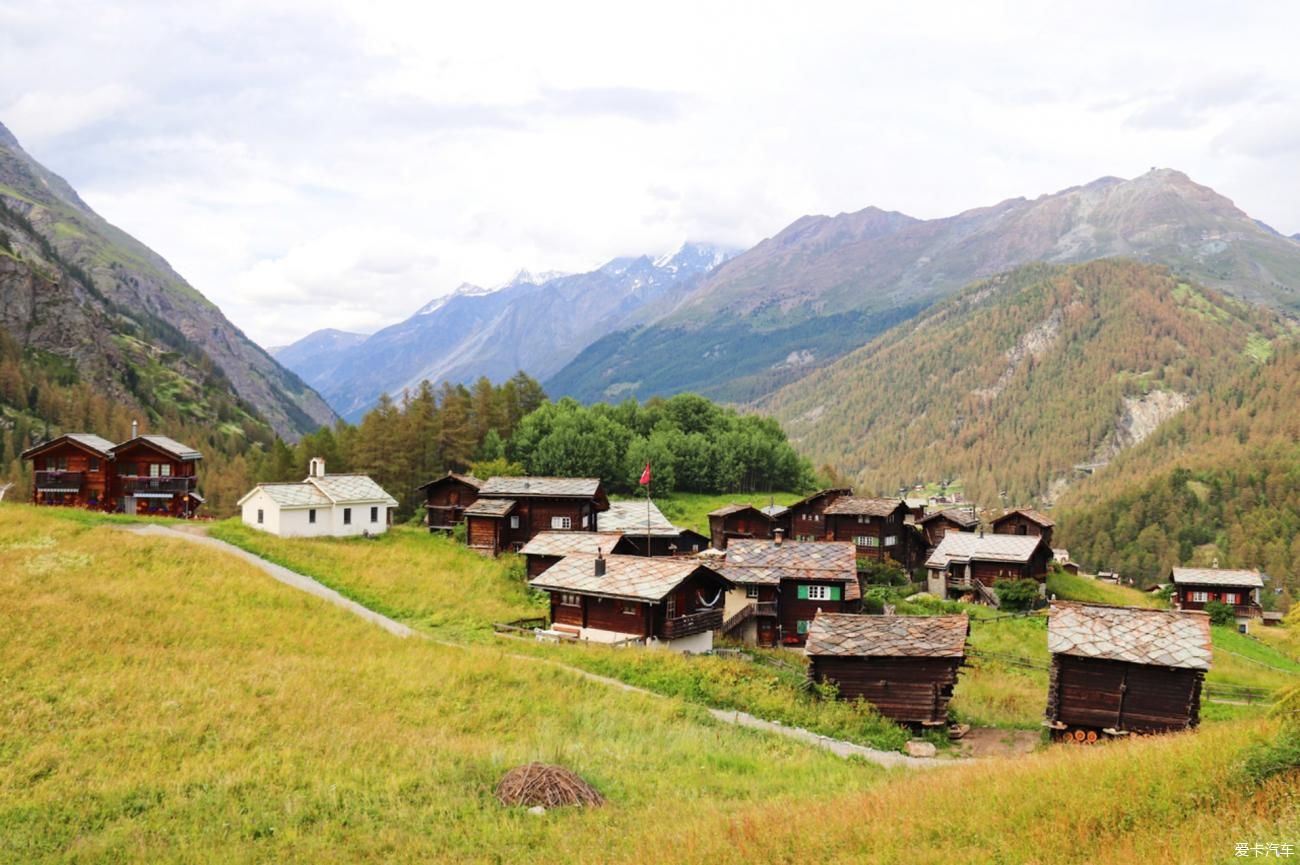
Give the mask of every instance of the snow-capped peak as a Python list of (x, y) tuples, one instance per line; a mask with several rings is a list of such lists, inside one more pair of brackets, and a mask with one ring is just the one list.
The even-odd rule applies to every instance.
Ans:
[(522, 285), (541, 285), (554, 279), (569, 275), (565, 272), (556, 270), (533, 272), (526, 269), (520, 269), (510, 280), (495, 287), (495, 290)]
[(675, 250), (665, 254), (654, 260), (654, 266), (674, 273), (685, 264), (690, 264), (706, 273), (737, 254), (738, 250), (711, 244), (686, 241)]
[(431, 314), (437, 311), (447, 304), (453, 297), (480, 296), (492, 293), (495, 289), (483, 287), (468, 283), (462, 283), (451, 293), (434, 298), (416, 312), (414, 316), (419, 316)]

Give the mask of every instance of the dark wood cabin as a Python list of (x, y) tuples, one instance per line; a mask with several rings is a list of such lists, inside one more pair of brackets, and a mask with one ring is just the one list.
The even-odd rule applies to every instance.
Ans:
[(853, 544), (844, 542), (790, 542), (756, 539), (732, 539), (719, 569), (736, 587), (728, 597), (723, 632), (746, 642), (763, 646), (802, 645), (813, 620), (818, 612), (852, 612), (860, 608), (861, 593)]
[(924, 516), (917, 521), (918, 526), (924, 535), (927, 548), (931, 550), (938, 546), (944, 535), (950, 532), (975, 532), (979, 527), (980, 522), (978, 516), (967, 510), (947, 509)]
[(607, 555), (621, 552), (618, 548), (624, 536), (618, 532), (575, 532), (549, 531), (540, 533), (523, 546), (520, 552), (526, 559), (526, 571), (529, 579), (539, 576), (563, 558), (571, 554)]
[(1170, 579), (1175, 588), (1172, 597), (1175, 608), (1183, 610), (1202, 610), (1209, 601), (1217, 601), (1233, 607), (1235, 616), (1241, 622), (1260, 617), (1262, 612), (1259, 595), (1263, 588), (1263, 576), (1259, 571), (1215, 568), (1172, 568)]
[(1202, 683), (1212, 657), (1208, 616), (1200, 613), (1056, 602), (1052, 603), (1048, 628), (1048, 646), (1052, 659), (1045, 723), (1056, 739), (1090, 743), (1100, 737), (1169, 732), (1197, 726)]
[(904, 502), (900, 499), (846, 496), (839, 498), (825, 508), (824, 515), (827, 527), (825, 539), (850, 542), (855, 545), (858, 559), (880, 561), (893, 560), (909, 572), (920, 564), (922, 550), (918, 549), (913, 528), (906, 523), (909, 513)]
[(450, 533), (454, 527), (464, 521), (465, 510), (476, 501), (483, 482), (471, 475), (449, 472), (444, 476), (428, 482), (418, 487), (425, 494), (426, 523), (431, 533)]
[(1050, 549), (1054, 522), (1049, 517), (1033, 509), (1017, 509), (1005, 513), (992, 521), (991, 525), (994, 533), (1028, 536), (1035, 535), (1041, 536)]
[(1277, 611), (1266, 611), (1262, 613), (1262, 624), (1267, 627), (1279, 627), (1283, 625), (1285, 616), (1284, 613)]
[(708, 514), (710, 530), (710, 542), (713, 549), (726, 550), (729, 539), (771, 538), (775, 527), (772, 517), (761, 509), (751, 505), (734, 503), (712, 511)]
[(923, 727), (947, 725), (949, 718), (949, 704), (965, 656), (970, 624), (967, 615), (921, 616), (870, 616), (820, 612), (812, 622), (804, 652), (809, 658), (809, 675), (815, 682), (836, 684), (840, 700), (862, 699), (872, 704), (882, 715), (898, 723)]
[(112, 510), (113, 443), (92, 434), (84, 433), (69, 433), (30, 448), (21, 454), (21, 459), (33, 462), (34, 475), (32, 504), (90, 508), (101, 510)]
[(186, 445), (165, 436), (155, 435), (140, 435), (113, 448), (115, 510), (122, 513), (160, 515), (179, 517), (191, 516), (204, 500), (197, 493), (197, 466), (202, 457), (201, 453)]
[(1072, 561), (1067, 561), (1061, 564), (1062, 570), (1072, 575), (1078, 575), (1081, 571), (1080, 566), (1076, 563)]
[(599, 479), (590, 478), (518, 477), (494, 477), (485, 481), (479, 489), (477, 501), (464, 511), (468, 547), (493, 555), (508, 551), (518, 551), (541, 531), (596, 532), (598, 514), (608, 509), (609, 503)]
[(825, 515), (826, 508), (839, 499), (852, 495), (852, 490), (847, 488), (832, 488), (816, 492), (784, 508), (774, 522), (774, 528), (782, 528), (787, 539), (804, 542), (820, 541), (828, 539)]
[(998, 602), (992, 588), (999, 579), (1032, 579), (1040, 583), (1040, 590), (1044, 595), (1046, 577), (1052, 558), (1052, 552), (1040, 536), (957, 532), (946, 534), (927, 560), (928, 583), (927, 590), (940, 598), (958, 598), (969, 595), (973, 600), (996, 606)]
[(651, 500), (611, 501), (607, 510), (598, 514), (598, 531), (619, 533), (624, 537), (616, 550), (612, 551), (618, 554), (663, 556), (696, 554), (708, 548), (710, 540), (698, 533), (673, 526)]
[(555, 631), (598, 642), (641, 641), (687, 652), (703, 652), (712, 649), (713, 632), (722, 626), (725, 593), (733, 586), (720, 572), (698, 559), (683, 557), (606, 556), (579, 553), (564, 557), (530, 582), (531, 587), (548, 592), (551, 600), (551, 627)]

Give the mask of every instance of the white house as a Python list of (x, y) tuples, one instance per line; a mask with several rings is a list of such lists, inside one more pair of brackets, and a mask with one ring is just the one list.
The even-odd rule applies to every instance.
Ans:
[(324, 459), (311, 459), (309, 476), (301, 482), (261, 483), (238, 501), (246, 525), (283, 537), (343, 537), (385, 533), (388, 527), (390, 511), (398, 502), (368, 476), (355, 474), (326, 474)]

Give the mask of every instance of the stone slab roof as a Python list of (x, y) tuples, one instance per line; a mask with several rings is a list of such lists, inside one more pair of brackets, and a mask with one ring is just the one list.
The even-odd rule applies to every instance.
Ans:
[(286, 482), (284, 483), (261, 483), (240, 500), (241, 503), (259, 489), (269, 496), (274, 502), (284, 508), (319, 507), (330, 507), (331, 501), (313, 485), (303, 482)]
[(565, 556), (575, 553), (584, 553), (594, 555), (602, 552), (608, 554), (623, 536), (621, 532), (551, 531), (537, 533), (519, 552), (526, 555)]
[(87, 433), (66, 433), (50, 440), (33, 445), (22, 452), (21, 457), (26, 459), (64, 441), (70, 441), (104, 456), (108, 458), (115, 444), (96, 435)]
[(463, 512), (466, 516), (503, 517), (509, 514), (515, 507), (517, 503), (514, 499), (502, 498), (479, 498)]
[(852, 542), (844, 541), (809, 542), (785, 541), (779, 544), (767, 539), (731, 539), (725, 552), (727, 565), (747, 567), (780, 567), (787, 568), (828, 570), (856, 578), (856, 550)]
[(936, 616), (883, 616), (819, 612), (809, 627), (805, 652), (809, 656), (949, 658), (964, 658), (966, 641), (969, 630), (969, 619), (965, 614)]
[(201, 459), (202, 455), (198, 451), (167, 436), (155, 435), (141, 435), (134, 439), (124, 442), (113, 447), (114, 452), (125, 450), (128, 446), (141, 441), (146, 442), (156, 448), (182, 461), (189, 461)]
[(530, 477), (493, 477), (484, 482), (479, 489), (481, 495), (517, 497), (542, 496), (596, 498), (600, 491), (601, 483), (598, 478)]
[(763, 510), (751, 504), (732, 503), (716, 509), (708, 513), (707, 516), (712, 517), (723, 517), (746, 510), (753, 510), (765, 516), (769, 516)]
[[(608, 509), (597, 516), (597, 526), (602, 531), (620, 532), (625, 534), (645, 536), (647, 527), (647, 505), (645, 501), (611, 501)], [(680, 530), (672, 525), (653, 502), (650, 502), (650, 535), (678, 537)]]
[(973, 528), (979, 525), (979, 518), (966, 510), (958, 509), (946, 509), (925, 516), (918, 520), (921, 525), (940, 518), (945, 518), (965, 528)]
[(1204, 613), (1170, 611), (1064, 602), (1054, 602), (1051, 606), (1048, 629), (1048, 648), (1051, 653), (1166, 667), (1208, 670), (1212, 660), (1209, 619)]
[(530, 586), (543, 590), (560, 591), (648, 602), (660, 602), (674, 589), (697, 571), (703, 569), (715, 574), (720, 580), (727, 580), (718, 571), (695, 558), (680, 557), (604, 556), (605, 574), (597, 575), (595, 571), (596, 556), (583, 553), (575, 553), (564, 558), (550, 567), (546, 572), (530, 581)]
[(1033, 522), (1045, 528), (1049, 528), (1055, 526), (1054, 521), (1037, 510), (1026, 508), (1011, 510), (996, 518), (992, 521), (994, 525), (1010, 517), (1020, 515)]
[(368, 503), (379, 503), (394, 507), (398, 505), (397, 501), (367, 475), (357, 474), (327, 474), (319, 477), (308, 478), (305, 482), (315, 485), (323, 494), (336, 504)]
[(1172, 580), (1175, 585), (1202, 586), (1249, 587), (1262, 588), (1264, 583), (1259, 571), (1248, 570), (1209, 568), (1172, 568)]
[(1041, 537), (1030, 535), (986, 534), (982, 537), (974, 532), (950, 532), (944, 536), (927, 561), (926, 566), (930, 568), (945, 568), (950, 562), (963, 563), (971, 560), (1019, 563), (1028, 562), (1041, 542)]
[(483, 485), (482, 481), (471, 475), (452, 472), (449, 472), (444, 475), (421, 485), (415, 488), (423, 490), (447, 480), (456, 480), (478, 489)]
[(894, 513), (903, 503), (901, 499), (875, 498), (852, 496), (846, 496), (838, 499), (827, 507), (824, 512), (827, 515), (864, 515), (880, 517), (887, 517)]

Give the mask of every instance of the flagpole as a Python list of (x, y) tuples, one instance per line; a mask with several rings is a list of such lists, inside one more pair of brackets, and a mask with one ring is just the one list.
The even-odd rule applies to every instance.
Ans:
[(651, 513), (650, 509), (652, 480), (648, 478), (646, 487), (647, 491), (647, 507), (646, 511), (647, 515), (646, 555), (648, 558), (651, 553), (650, 549), (651, 541)]

